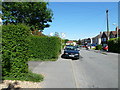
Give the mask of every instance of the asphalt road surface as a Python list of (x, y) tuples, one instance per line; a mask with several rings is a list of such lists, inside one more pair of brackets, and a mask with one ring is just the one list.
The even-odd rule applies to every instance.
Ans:
[(42, 74), (46, 77), (45, 78), (43, 82), (41, 82), (42, 88), (118, 88), (118, 54), (112, 53), (106, 53), (108, 54), (96, 52), (92, 51), (84, 50), (85, 49), (81, 50), (80, 51), (82, 57), (79, 60), (63, 59), (60, 57), (59, 58), (57, 61), (53, 62), (49, 61), (45, 62), (39, 62), (32, 61), (34, 62), (29, 62), (29, 68), (35, 73)]

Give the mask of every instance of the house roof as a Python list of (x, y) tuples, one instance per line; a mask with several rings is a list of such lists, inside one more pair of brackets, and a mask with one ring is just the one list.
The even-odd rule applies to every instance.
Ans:
[(100, 38), (102, 36), (100, 34), (95, 37), (96, 38)]
[(73, 43), (73, 41), (67, 41), (67, 43)]
[(117, 34), (117, 31), (111, 31), (112, 34), (115, 35)]
[(93, 39), (97, 38), (101, 38), (102, 34), (98, 34), (97, 36), (93, 37)]
[[(107, 36), (107, 32), (106, 31), (103, 32), (107, 37), (110, 33), (110, 31), (109, 31)], [(103, 34), (102, 33), (102, 35), (103, 35)]]

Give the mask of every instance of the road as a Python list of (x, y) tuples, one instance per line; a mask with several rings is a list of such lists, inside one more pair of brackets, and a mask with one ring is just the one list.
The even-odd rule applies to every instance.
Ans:
[(80, 60), (62, 59), (60, 56), (59, 59), (57, 61), (53, 62), (29, 62), (29, 65), (33, 72), (38, 74), (40, 73), (44, 75), (45, 77), (45, 79), (41, 84), (43, 88), (118, 88), (118, 54), (112, 53), (107, 53), (107, 54), (91, 51), (86, 50), (82, 49), (80, 51), (82, 58), (78, 59)]

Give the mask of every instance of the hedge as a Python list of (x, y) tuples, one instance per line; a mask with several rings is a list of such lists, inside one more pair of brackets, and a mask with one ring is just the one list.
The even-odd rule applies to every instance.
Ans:
[(113, 38), (109, 40), (108, 41), (108, 47), (109, 47), (108, 51), (113, 52), (120, 53), (120, 37), (118, 38)]
[(42, 60), (49, 59), (58, 58), (59, 52), (60, 54), (61, 46), (61, 39), (59, 37), (55, 37), (41, 36), (31, 36), (31, 40), (30, 49), (31, 58), (38, 58)]
[(101, 50), (102, 49), (102, 45), (97, 45), (96, 48), (96, 50)]
[(5, 76), (9, 76), (16, 77), (20, 75), (22, 73), (28, 73), (28, 66), (27, 62), (29, 58), (29, 53), (28, 49), (29, 43), (30, 37), (29, 39), (30, 34), (30, 30), (29, 27), (26, 26), (22, 24), (17, 24), (19, 25), (3, 25), (2, 28), (2, 75)]

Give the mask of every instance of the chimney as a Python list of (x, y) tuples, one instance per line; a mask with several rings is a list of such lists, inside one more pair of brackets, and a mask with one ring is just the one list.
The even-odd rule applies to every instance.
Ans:
[(116, 30), (117, 32), (118, 27), (117, 25)]
[(100, 32), (100, 35), (102, 35), (102, 32)]

